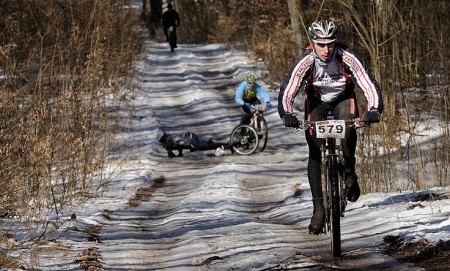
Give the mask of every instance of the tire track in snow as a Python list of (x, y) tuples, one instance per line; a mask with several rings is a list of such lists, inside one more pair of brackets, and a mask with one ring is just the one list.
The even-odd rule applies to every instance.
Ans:
[[(132, 164), (135, 171), (118, 176), (119, 180), (110, 184), (104, 196), (117, 199), (117, 206), (105, 216), (102, 210), (102, 199), (97, 200), (94, 205), (99, 211), (84, 219), (65, 235), (67, 243), (72, 244), (71, 251), (57, 255), (40, 252), (42, 270), (79, 270), (73, 260), (84, 249), (94, 247), (100, 253), (102, 266), (106, 270), (305, 270), (407, 270), (415, 270), (381, 255), (377, 247), (377, 233), (371, 233), (363, 237), (359, 227), (353, 227), (352, 238), (346, 236), (351, 229), (343, 229), (343, 260), (330, 258), (328, 236), (310, 236), (307, 227), (311, 213), (311, 198), (306, 175), (307, 147), (302, 136), (293, 136), (282, 126), (275, 109), (265, 114), (269, 125), (269, 141), (266, 151), (249, 156), (239, 156), (228, 154), (223, 157), (211, 156), (212, 152), (185, 152), (185, 157), (169, 159), (164, 149), (154, 140), (159, 128), (173, 132), (187, 130), (216, 139), (227, 139), (233, 127), (238, 123), (242, 110), (233, 103), (234, 89), (246, 72), (253, 69), (246, 55), (238, 52), (230, 53), (222, 45), (180, 45), (176, 54), (168, 52), (167, 45), (149, 42), (147, 46), (147, 58), (138, 65), (140, 71), (136, 79), (133, 116), (120, 138), (131, 148), (126, 164)], [(98, 243), (87, 242), (87, 235), (81, 233), (82, 229), (93, 225), (101, 226)], [(138, 189), (147, 194), (139, 205), (128, 203)], [(164, 182), (155, 187), (154, 180), (164, 175)], [(354, 218), (352, 223), (368, 223)], [(300, 197), (296, 197), (295, 189), (300, 189)], [(144, 137), (146, 144), (138, 144)], [(122, 186), (123, 180), (127, 180), (127, 186)]]
[[(307, 151), (285, 149), (289, 154), (281, 152), (283, 141), (290, 140), (297, 148), (298, 138), (279, 138), (288, 132), (280, 128), (278, 116), (272, 111), (267, 117), (270, 129), (268, 151), (247, 157), (243, 156), (208, 157), (206, 153), (187, 153), (185, 158), (167, 159), (164, 152), (155, 155), (161, 162), (152, 174), (156, 176), (165, 175), (165, 185), (153, 193), (151, 198), (136, 208), (115, 214), (119, 221), (139, 221), (140, 233), (136, 239), (145, 241), (145, 245), (133, 244), (149, 254), (143, 265), (149, 270), (273, 270), (287, 269), (323, 270), (342, 269), (356, 263), (364, 269), (377, 264), (387, 270), (389, 265), (383, 264), (384, 258), (379, 255), (368, 261), (364, 259), (374, 251), (351, 251), (347, 253), (347, 263), (339, 262), (329, 256), (329, 239), (325, 236), (310, 236), (307, 231), (311, 209), (310, 194), (307, 190), (306, 165)], [(227, 74), (236, 74), (235, 64), (227, 64), (228, 54), (218, 53), (209, 46), (199, 46), (185, 48), (194, 52), (187, 59), (176, 55), (167, 55), (167, 59), (175, 59), (179, 63), (168, 62), (180, 69), (187, 66), (189, 71), (170, 77), (171, 83), (158, 82), (159, 70), (167, 71), (168, 67), (153, 64), (145, 69), (155, 83), (153, 87), (160, 99), (161, 114), (156, 108), (156, 117), (170, 129), (173, 122), (175, 129), (199, 131), (201, 135), (213, 132), (214, 136), (227, 137), (229, 132), (237, 123), (240, 110), (230, 98), (226, 104), (227, 97), (234, 97), (234, 88), (242, 78), (233, 78), (234, 83), (228, 82), (229, 87), (221, 92), (214, 91), (221, 87), (205, 84), (215, 78), (205, 79), (203, 66), (189, 64), (198, 60), (192, 55), (199, 57), (209, 53), (207, 70), (222, 70), (224, 66), (232, 68)], [(293, 197), (295, 185), (305, 189), (301, 198)], [(149, 48), (149, 59), (155, 59), (159, 51)], [(253, 67), (249, 66), (237, 72), (242, 74)], [(175, 106), (170, 99), (181, 99), (189, 103), (177, 100)], [(194, 94), (199, 88), (205, 95)], [(248, 62), (244, 54), (241, 63)], [(127, 234), (126, 228), (120, 236)], [(183, 81), (183, 75), (190, 75)], [(128, 255), (133, 258), (135, 251)], [(218, 121), (221, 125), (213, 126)]]

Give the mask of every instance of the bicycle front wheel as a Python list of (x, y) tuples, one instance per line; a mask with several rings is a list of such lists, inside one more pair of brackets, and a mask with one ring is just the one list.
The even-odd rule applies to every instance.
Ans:
[(340, 176), (338, 166), (337, 156), (331, 155), (328, 159), (328, 176), (329, 184), (330, 212), (330, 220), (331, 228), (330, 226), (331, 236), (331, 245), (332, 255), (335, 257), (341, 257), (341, 230), (340, 226), (341, 210), (340, 182)]
[(258, 134), (254, 127), (244, 124), (238, 126), (234, 128), (231, 134), (230, 141), (230, 145), (235, 152), (242, 155), (249, 155), (255, 152), (258, 148), (259, 142)]
[(264, 151), (264, 150), (266, 147), (268, 139), (268, 128), (267, 123), (264, 117), (262, 116), (258, 116), (257, 121), (257, 130), (260, 143), (258, 149), (260, 151)]

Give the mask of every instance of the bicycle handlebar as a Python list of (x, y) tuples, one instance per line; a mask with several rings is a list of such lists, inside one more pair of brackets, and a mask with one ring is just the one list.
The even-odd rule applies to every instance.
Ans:
[[(352, 119), (344, 120), (346, 124), (349, 124), (349, 126), (358, 129), (367, 127), (371, 127), (371, 123), (366, 120), (362, 120), (359, 118), (354, 118), (356, 119)], [(298, 131), (303, 130), (314, 129), (314, 126), (316, 122), (322, 122), (320, 121), (306, 121), (298, 120), (298, 126), (294, 132), (295, 133)], [(322, 120), (325, 121), (327, 120)]]
[(252, 109), (253, 109), (257, 111), (264, 112), (266, 110), (266, 106), (262, 104), (254, 104), (252, 105)]

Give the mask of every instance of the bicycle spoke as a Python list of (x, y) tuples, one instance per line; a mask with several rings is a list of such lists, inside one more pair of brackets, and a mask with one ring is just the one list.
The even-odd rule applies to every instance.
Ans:
[(238, 125), (232, 132), (230, 139), (230, 144), (234, 151), (239, 154), (244, 155), (248, 155), (254, 153), (258, 147), (259, 141), (258, 135), (256, 131), (252, 126), (246, 125)]

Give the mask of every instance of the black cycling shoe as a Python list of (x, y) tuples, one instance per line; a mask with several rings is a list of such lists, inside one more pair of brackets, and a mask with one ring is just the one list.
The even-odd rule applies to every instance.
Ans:
[(359, 185), (357, 181), (357, 176), (354, 172), (350, 171), (352, 172), (346, 172), (345, 189), (347, 195), (347, 199), (351, 202), (355, 202), (359, 199), (360, 195), (360, 189)]
[(323, 208), (320, 208), (315, 211), (311, 219), (311, 222), (308, 228), (309, 228), (309, 233), (315, 235), (316, 235), (320, 234), (324, 232), (324, 228), (325, 212)]

